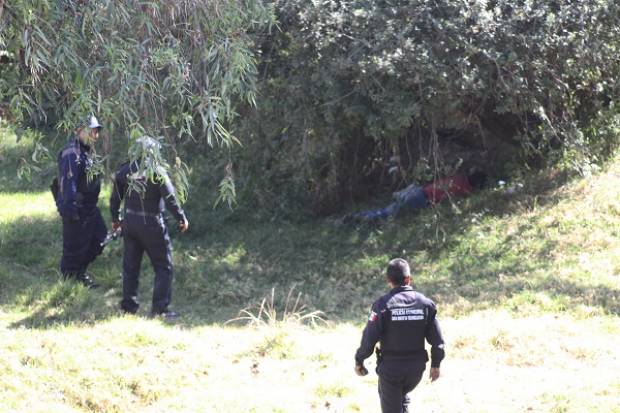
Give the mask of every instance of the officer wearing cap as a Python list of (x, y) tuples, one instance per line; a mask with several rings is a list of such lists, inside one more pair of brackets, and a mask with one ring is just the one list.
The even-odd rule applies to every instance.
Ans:
[(432, 382), (440, 377), (440, 364), (444, 356), (444, 342), (436, 315), (437, 311), (433, 302), (410, 286), (411, 278), (409, 264), (403, 259), (397, 258), (390, 261), (387, 269), (386, 280), (392, 289), (389, 293), (381, 297), (373, 304), (367, 324), (364, 330), (360, 346), (355, 355), (355, 372), (362, 377), (368, 373), (363, 363), (375, 350), (376, 343), (380, 341), (380, 348), (376, 350), (377, 356), (377, 366), (376, 371), (379, 377), (378, 387), (382, 413), (406, 413), (410, 402), (408, 393), (414, 389), (421, 380), (428, 358), (424, 343), (425, 339), (431, 346), (431, 363), (430, 378)]
[(78, 281), (90, 288), (96, 288), (96, 284), (86, 273), (87, 268), (103, 250), (101, 243), (106, 237), (107, 230), (97, 204), (100, 191), (100, 177), (94, 173), (91, 149), (97, 140), (102, 126), (94, 116), (90, 116), (75, 130), (75, 135), (60, 152), (57, 159), (58, 175), (52, 186), (55, 197), (57, 208), (62, 218), (63, 230), (63, 251), (60, 266), (60, 270), (64, 278)]
[[(139, 305), (137, 296), (140, 267), (144, 251), (149, 255), (155, 274), (151, 312), (151, 316), (162, 316), (168, 320), (178, 317), (177, 313), (170, 311), (168, 307), (171, 301), (172, 282), (173, 276), (172, 245), (164, 219), (164, 208), (168, 210), (178, 224), (181, 232), (185, 232), (189, 225), (186, 216), (177, 201), (173, 185), (164, 169), (158, 164), (160, 144), (149, 136), (137, 139), (136, 145), (140, 146), (141, 159), (123, 164), (116, 173), (110, 203), (113, 231), (122, 226), (124, 244), (123, 265), (123, 297), (121, 303), (121, 310), (133, 314), (137, 312)], [(153, 177), (147, 178), (141, 165), (151, 165), (157, 172)], [(124, 218), (121, 225), (120, 213), (122, 200), (124, 199)]]

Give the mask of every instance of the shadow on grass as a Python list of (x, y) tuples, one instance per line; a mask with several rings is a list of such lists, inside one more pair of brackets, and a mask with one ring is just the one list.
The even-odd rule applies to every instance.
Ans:
[[(515, 297), (524, 293), (554, 296), (563, 293), (548, 282), (539, 281), (552, 279), (553, 265), (557, 265), (552, 258), (559, 245), (540, 232), (544, 225), (534, 222), (521, 222), (509, 231), (503, 228), (492, 228), (502, 218), (554, 205), (563, 199), (554, 191), (570, 179), (565, 175), (558, 175), (548, 179), (536, 181), (517, 194), (487, 192), (459, 201), (460, 214), (456, 215), (448, 205), (405, 216), (381, 226), (340, 226), (325, 221), (301, 224), (286, 222), (236, 222), (232, 228), (216, 220), (194, 224), (195, 234), (208, 234), (203, 237), (182, 240), (176, 251), (186, 255), (178, 269), (178, 290), (196, 313), (209, 312), (209, 308), (243, 308), (253, 304), (255, 309), (273, 287), (279, 297), (278, 309), (283, 312), (285, 298), (292, 287), (303, 293), (302, 301), (311, 309), (319, 309), (335, 320), (362, 322), (372, 301), (388, 290), (382, 275), (390, 257), (405, 256), (413, 266), (415, 286), (429, 296), (438, 298), (440, 306), (455, 306), (459, 311), (451, 314), (457, 316), (477, 309), (501, 306), (510, 307)], [(602, 294), (612, 298), (605, 300), (590, 300), (590, 304), (609, 314), (618, 314), (618, 308), (613, 299), (618, 291), (576, 283), (574, 301), (589, 304), (582, 296)], [(487, 221), (495, 219), (496, 223), (487, 225), (494, 231), (490, 238), (486, 233), (479, 243), (472, 232), (482, 227), (472, 223), (474, 217)], [(434, 213), (440, 213), (442, 217), (439, 230), (432, 222)], [(571, 311), (570, 307), (557, 304), (558, 311)]]
[[(93, 265), (104, 276), (96, 279), (102, 286), (101, 290), (91, 291), (71, 281), (61, 282), (58, 266), (62, 250), (61, 223), (57, 217), (19, 217), (13, 221), (0, 225), (0, 306), (17, 309), (21, 312), (30, 313), (27, 317), (11, 325), (10, 327), (45, 328), (74, 323), (92, 323), (109, 318), (117, 313), (115, 304), (119, 301), (114, 297), (118, 295), (118, 276), (112, 281), (111, 271), (104, 272), (106, 262)], [(113, 257), (115, 252), (104, 252), (104, 256)]]
[(582, 306), (604, 310), (608, 314), (620, 316), (620, 288), (616, 288), (608, 285), (585, 285), (572, 281), (555, 279), (550, 277), (542, 282), (540, 286), (542, 290), (547, 291), (550, 297), (560, 297), (565, 299), (561, 301), (564, 308), (569, 310), (571, 307)]
[(61, 224), (59, 219), (39, 217), (19, 217), (11, 222), (0, 225), (0, 256), (8, 259), (18, 266), (31, 268), (38, 272), (43, 271), (48, 272), (52, 268), (56, 268), (60, 257), (59, 253), (62, 249)]
[[(455, 214), (449, 204), (407, 215), (379, 227), (351, 227), (320, 221), (302, 223), (245, 221), (237, 217), (233, 223), (210, 217), (193, 217), (190, 233), (181, 235), (173, 231), (175, 270), (172, 307), (184, 314), (179, 325), (190, 327), (222, 323), (235, 317), (240, 310), (247, 308), (255, 315), (262, 300), (275, 290), (274, 305), (279, 317), (286, 311), (299, 311), (291, 308), (292, 299), (305, 306), (304, 311), (322, 310), (328, 319), (362, 323), (373, 300), (388, 290), (382, 276), (388, 259), (402, 255), (411, 262), (416, 288), (437, 301), (440, 306), (458, 307), (452, 315), (458, 316), (477, 309), (501, 306), (518, 309), (520, 303), (531, 301), (534, 305), (539, 296), (572, 297), (573, 303), (593, 306), (606, 313), (619, 315), (618, 290), (600, 285), (554, 284), (551, 257), (557, 245), (541, 233), (535, 222), (521, 222), (509, 232), (489, 224), (481, 227), (473, 218), (487, 221), (527, 211), (542, 205), (552, 205), (562, 200), (552, 191), (566, 182), (566, 176), (544, 181), (544, 188), (533, 185), (518, 194), (484, 193), (459, 201), (460, 214)], [(24, 219), (9, 226), (0, 226), (3, 242), (0, 258), (20, 267), (28, 276), (0, 278), (0, 285), (10, 280), (16, 284), (0, 295), (0, 303), (20, 306), (30, 312), (29, 316), (15, 323), (13, 327), (43, 328), (76, 323), (96, 323), (118, 315), (117, 307), (120, 296), (121, 243), (112, 244), (94, 264), (92, 270), (104, 289), (91, 291), (56, 282), (53, 276), (61, 249), (59, 220)], [(150, 302), (153, 280), (150, 262), (145, 256), (142, 267), (140, 296), (145, 304)], [(572, 306), (559, 298), (549, 310), (570, 311)], [(474, 231), (494, 231), (491, 238), (486, 234), (478, 242)], [(436, 212), (442, 217), (439, 227), (432, 223)]]
[(93, 325), (119, 315), (118, 311), (106, 304), (105, 296), (101, 296), (94, 292), (72, 282), (57, 282), (52, 284), (42, 285), (38, 288), (22, 291), (19, 301), (19, 305), (28, 308), (30, 312), (28, 316), (18, 321), (11, 323), (9, 327), (14, 328), (45, 329), (76, 324), (83, 325)]

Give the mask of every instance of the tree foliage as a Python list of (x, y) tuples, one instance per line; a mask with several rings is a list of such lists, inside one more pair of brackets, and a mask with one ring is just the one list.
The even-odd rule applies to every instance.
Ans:
[(281, 30), (262, 38), (261, 105), (253, 120), (247, 123), (247, 134), (253, 135), (252, 163), (266, 172), (266, 176), (277, 188), (292, 177), (297, 195), (307, 193), (316, 210), (328, 212), (339, 206), (346, 197), (360, 195), (388, 158), (397, 154), (406, 172), (404, 179), (413, 181), (451, 169), (438, 147), (456, 135), (484, 151), (499, 146), (501, 151), (537, 154), (548, 160), (557, 155), (572, 161), (577, 168), (585, 168), (597, 153), (592, 149), (609, 145), (609, 129), (596, 127), (618, 120), (615, 104), (619, 92), (620, 60), (620, 4), (610, 0), (471, 0), (458, 2), (446, 0), (289, 0), (276, 2), (276, 10)]
[(70, 132), (86, 114), (95, 113), (105, 123), (106, 129), (113, 138), (144, 135), (162, 136), (175, 151), (184, 142), (192, 142), (194, 149), (202, 144), (231, 146), (237, 140), (230, 132), (229, 125), (236, 115), (234, 103), (241, 101), (254, 105), (256, 72), (255, 60), (250, 33), (269, 26), (273, 20), (272, 9), (259, 0), (166, 0), (162, 1), (120, 0), (16, 0), (0, 14), (0, 51), (4, 52), (3, 64), (0, 68), (0, 103), (7, 105), (18, 120), (51, 125)]
[[(615, 144), (620, 124), (617, 107), (620, 71), (620, 4), (611, 0), (279, 0), (267, 3), (260, 0), (92, 1), (15, 0), (10, 7), (0, 7), (0, 105), (8, 106), (17, 117), (70, 130), (84, 113), (98, 113), (113, 136), (161, 136), (176, 152), (183, 148), (193, 156), (202, 146), (222, 144), (230, 150), (209, 159), (225, 174), (220, 187), (229, 206), (235, 193), (252, 198), (252, 205), (287, 206), (294, 200), (309, 203), (316, 212), (330, 212), (382, 182), (386, 160), (394, 158), (401, 170), (400, 181), (420, 181), (476, 163), (497, 168), (522, 155), (536, 155), (539, 161), (565, 161), (584, 172)], [(462, 141), (485, 156), (467, 160), (450, 144)], [(241, 149), (231, 131), (245, 143)], [(263, 30), (276, 20), (276, 30)], [(234, 184), (240, 179), (244, 184), (241, 191)], [(259, 101), (258, 111), (251, 109)]]

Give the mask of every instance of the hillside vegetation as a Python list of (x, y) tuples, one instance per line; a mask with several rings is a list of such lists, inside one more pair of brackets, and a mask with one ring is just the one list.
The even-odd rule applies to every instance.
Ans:
[[(378, 412), (376, 375), (359, 378), (353, 374), (353, 357), (372, 301), (388, 289), (382, 275), (389, 258), (404, 257), (412, 264), (414, 287), (436, 301), (448, 347), (439, 382), (423, 381), (413, 394), (413, 411), (462, 413), (583, 412), (620, 413), (620, 105), (620, 2), (609, 0), (478, 0), (474, 1), (256, 0), (95, 1), (14, 0), (9, 8), (0, 1), (0, 412)], [(89, 269), (101, 288), (92, 291), (61, 279), (57, 268), (62, 246), (60, 221), (48, 189), (59, 147), (89, 113), (97, 116), (104, 126), (91, 169), (107, 174), (99, 204), (106, 218), (111, 173), (119, 162), (140, 157), (130, 147), (144, 134), (161, 141), (171, 178), (188, 198), (185, 206), (191, 225), (186, 235), (172, 227), (175, 271), (172, 308), (183, 316), (174, 324), (148, 317), (154, 272), (145, 260), (140, 285), (141, 308), (133, 317), (120, 313), (122, 241), (112, 243)], [(483, 191), (377, 225), (343, 225), (342, 214), (385, 204), (392, 190), (478, 169), (494, 181)]]
[[(199, 168), (210, 183), (219, 182), (222, 199), (232, 202), (234, 196), (262, 210), (283, 212), (291, 206), (322, 217), (403, 183), (424, 182), (455, 171), (483, 167), (490, 175), (509, 175), (522, 166), (552, 165), (561, 158), (575, 170), (588, 171), (618, 145), (620, 78), (620, 4), (613, 0), (540, 0), (412, 1), (322, 0), (229, 0), (95, 1), (15, 0), (11, 7), (0, 6), (0, 114), (21, 124), (52, 128), (68, 135), (85, 114), (96, 113), (105, 126), (104, 145), (120, 162), (134, 139), (142, 135), (160, 136), (171, 149), (171, 164)], [(390, 159), (398, 166), (398, 174), (387, 177)]]
[[(56, 268), (61, 248), (60, 226), (50, 194), (45, 190), (45, 169), (29, 184), (15, 179), (15, 162), (32, 149), (32, 136), (26, 133), (18, 143), (9, 129), (0, 131), (0, 346), (0, 411), (143, 412), (376, 412), (379, 407), (374, 373), (361, 380), (352, 373), (352, 360), (371, 301), (386, 289), (381, 276), (388, 258), (401, 255), (412, 262), (415, 286), (438, 303), (449, 351), (438, 383), (425, 381), (413, 393), (416, 409), (428, 412), (620, 412), (620, 351), (617, 344), (620, 325), (620, 158), (598, 173), (582, 180), (551, 172), (528, 176), (515, 193), (491, 189), (451, 205), (403, 217), (379, 227), (348, 227), (326, 219), (302, 223), (263, 221), (210, 209), (196, 193), (187, 206), (192, 226), (187, 236), (174, 233), (176, 276), (172, 303), (184, 316), (174, 325), (146, 318), (152, 285), (152, 269), (145, 263), (140, 287), (144, 305), (137, 317), (119, 314), (121, 242), (110, 245), (91, 270), (103, 287), (94, 291), (60, 281)], [(248, 320), (225, 324), (245, 309)], [(264, 298), (267, 312), (259, 313), (258, 306)], [(324, 322), (312, 316), (322, 310)]]

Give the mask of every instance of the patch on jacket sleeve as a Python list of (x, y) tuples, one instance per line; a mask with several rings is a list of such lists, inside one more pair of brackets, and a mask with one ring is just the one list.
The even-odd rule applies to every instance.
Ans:
[(377, 320), (378, 316), (376, 312), (372, 311), (371, 310), (368, 321), (371, 322), (373, 322)]

